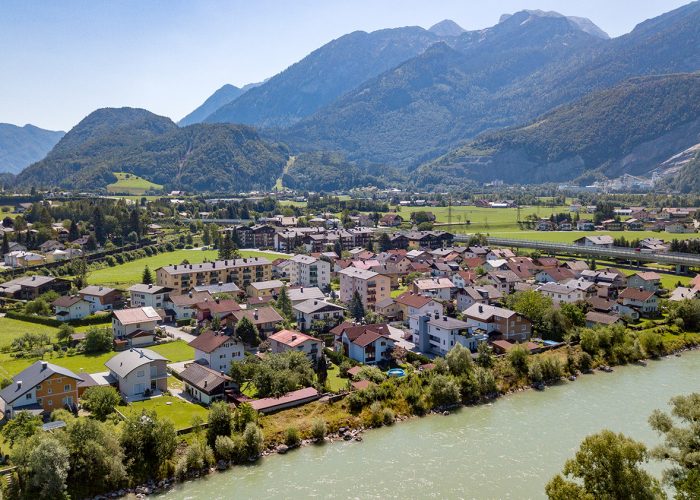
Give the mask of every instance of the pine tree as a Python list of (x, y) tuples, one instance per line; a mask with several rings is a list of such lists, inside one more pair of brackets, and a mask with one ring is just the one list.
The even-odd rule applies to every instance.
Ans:
[(104, 225), (104, 217), (100, 208), (96, 207), (94, 212), (93, 219), (93, 223), (95, 235), (95, 238), (99, 244), (104, 244), (106, 240), (106, 237)]
[(70, 241), (74, 241), (80, 237), (79, 229), (75, 221), (72, 220), (69, 229), (69, 239)]
[(130, 212), (129, 219), (129, 232), (133, 231), (138, 235), (139, 239), (143, 233), (142, 226), (139, 216), (139, 209), (135, 208)]
[(232, 249), (232, 242), (230, 237), (227, 232), (226, 235), (222, 237), (219, 245), (218, 252), (218, 256), (219, 260), (226, 260), (231, 259)]
[(360, 295), (358, 291), (355, 291), (350, 302), (349, 307), (349, 311), (352, 316), (356, 321), (360, 321), (364, 318), (365, 314), (365, 309)]
[(379, 250), (382, 252), (385, 252), (391, 249), (391, 241), (387, 233), (382, 233), (379, 238), (378, 242), (379, 246)]
[(205, 246), (209, 246), (211, 243), (211, 236), (208, 224), (204, 224), (203, 230), (202, 241)]
[(292, 307), (292, 304), (287, 292), (286, 287), (282, 287), (276, 302), (276, 306), (281, 312), (288, 320), (293, 321), (294, 319), (294, 315)]
[(143, 284), (153, 284), (153, 276), (151, 271), (148, 265), (147, 264), (144, 268), (142, 276), (142, 280), (141, 280)]
[(327, 364), (325, 356), (322, 351), (319, 357), (316, 368), (318, 379), (320, 384), (323, 385), (327, 379), (328, 372), (327, 371)]
[(7, 233), (3, 233), (2, 250), (2, 254), (4, 255), (8, 253), (9, 253), (9, 243)]
[(235, 331), (236, 335), (245, 343), (250, 345), (255, 346), (259, 345), (260, 341), (259, 333), (257, 328), (249, 318), (244, 317), (236, 324)]

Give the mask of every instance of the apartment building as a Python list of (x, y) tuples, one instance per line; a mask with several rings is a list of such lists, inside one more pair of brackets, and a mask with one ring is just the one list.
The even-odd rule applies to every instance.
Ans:
[(327, 261), (310, 256), (304, 255), (296, 255), (290, 259), (290, 264), (287, 269), (290, 277), (290, 284), (295, 286), (310, 287), (318, 287), (323, 290), (330, 285), (331, 271), (331, 264)]
[(268, 259), (261, 257), (223, 260), (198, 264), (180, 264), (161, 267), (156, 270), (156, 279), (157, 285), (172, 288), (171, 294), (181, 294), (186, 293), (195, 286), (212, 285), (223, 283), (235, 283), (239, 288), (244, 289), (252, 282), (268, 281), (272, 279), (272, 264)]
[(338, 272), (340, 279), (340, 300), (346, 303), (350, 303), (355, 292), (358, 292), (364, 306), (373, 309), (377, 303), (382, 301), (390, 297), (390, 293), (391, 279), (387, 276), (382, 275), (378, 273), (353, 267), (350, 267)]

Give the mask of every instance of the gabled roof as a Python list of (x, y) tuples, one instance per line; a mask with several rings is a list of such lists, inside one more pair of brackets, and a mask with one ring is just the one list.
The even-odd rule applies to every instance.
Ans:
[(268, 337), (268, 339), (273, 340), (293, 348), (303, 344), (308, 341), (315, 342), (323, 342), (320, 339), (310, 336), (298, 331), (283, 329)]
[(586, 321), (598, 324), (611, 325), (619, 321), (621, 317), (616, 314), (612, 313), (606, 313), (595, 311), (588, 311), (585, 316)]
[(140, 307), (138, 308), (115, 310), (113, 313), (117, 320), (123, 325), (133, 324), (145, 322), (158, 321), (162, 320), (161, 316), (151, 307)]
[(416, 287), (422, 290), (444, 289), (447, 288), (455, 288), (455, 286), (449, 278), (442, 277), (442, 278), (419, 279), (414, 282)]
[(105, 287), (100, 285), (90, 285), (80, 290), (78, 293), (82, 295), (87, 295), (101, 297), (105, 296), (115, 291), (114, 288)]
[(211, 353), (228, 341), (238, 342), (230, 336), (220, 332), (215, 332), (211, 330), (206, 330), (187, 344), (197, 350), (207, 353)]
[(160, 361), (158, 360), (169, 361), (165, 357), (149, 349), (135, 348), (130, 349), (119, 353), (107, 361), (105, 365), (110, 371), (115, 373), (121, 378), (123, 378), (136, 369), (142, 366), (150, 364), (153, 361)]
[(144, 293), (151, 294), (155, 294), (166, 293), (172, 291), (172, 289), (167, 287), (153, 284), (135, 284), (128, 288), (129, 293), (130, 292)]
[(184, 370), (179, 374), (182, 380), (204, 392), (210, 394), (218, 389), (227, 382), (232, 381), (230, 377), (208, 367), (195, 363), (190, 363), (186, 365)]
[(355, 325), (344, 323), (339, 330), (337, 326), (333, 331), (340, 331), (335, 335), (340, 335), (345, 334), (350, 342), (359, 346), (364, 347), (381, 338), (384, 338), (389, 341), (393, 342), (389, 335), (389, 326), (385, 324)]
[(193, 307), (198, 310), (207, 311), (211, 313), (218, 314), (241, 310), (241, 306), (236, 300), (232, 299), (220, 300), (212, 299), (210, 300), (205, 300), (194, 305)]
[(433, 299), (413, 292), (407, 291), (398, 296), (394, 299), (396, 303), (404, 305), (415, 308), (419, 308), (423, 307), (433, 301)]
[(178, 295), (171, 295), (169, 299), (174, 305), (182, 307), (190, 307), (196, 304), (205, 300), (213, 300), (211, 295), (207, 290), (202, 292), (190, 292), (186, 294)]
[(269, 281), (254, 282), (249, 284), (249, 286), (257, 290), (267, 290), (281, 288), (285, 285), (281, 280), (267, 280)]
[(465, 310), (463, 314), (468, 317), (480, 320), (489, 320), (493, 317), (497, 317), (507, 319), (517, 314), (515, 311), (486, 304), (481, 304), (475, 303)]
[(53, 375), (59, 375), (74, 379), (82, 382), (82, 378), (71, 371), (65, 368), (40, 360), (35, 362), (15, 376), (12, 383), (0, 391), (0, 397), (8, 404), (12, 403), (39, 384)]
[(55, 308), (56, 307), (68, 308), (82, 301), (84, 301), (82, 297), (78, 295), (72, 296), (66, 296), (62, 296), (53, 301), (52, 304)]
[(345, 310), (345, 308), (337, 304), (323, 300), (314, 299), (310, 299), (299, 303), (293, 306), (293, 309), (297, 310), (303, 313), (308, 314), (316, 312), (325, 309), (335, 310), (340, 311)]
[(635, 273), (635, 275), (645, 281), (657, 281), (661, 280), (661, 276), (658, 273), (650, 271), (648, 272), (641, 272)]
[(325, 297), (324, 293), (317, 287), (301, 287), (299, 288), (290, 288), (286, 291), (290, 299), (290, 300), (294, 302), (312, 299), (323, 300)]
[(635, 288), (626, 288), (619, 294), (619, 298), (640, 301), (647, 301), (655, 295), (653, 291)]
[(277, 311), (273, 307), (265, 306), (253, 310), (249, 309), (236, 311), (232, 311), (232, 315), (238, 322), (245, 316), (255, 324), (275, 323), (283, 321), (283, 319)]

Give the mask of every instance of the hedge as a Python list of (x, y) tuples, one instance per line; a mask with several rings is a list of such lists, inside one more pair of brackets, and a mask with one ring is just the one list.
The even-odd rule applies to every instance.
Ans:
[(327, 348), (323, 351), (329, 359), (330, 358), (333, 363), (339, 366), (345, 361), (349, 362), (352, 366), (358, 366), (360, 363), (346, 356), (342, 353)]
[(12, 311), (7, 311), (4, 315), (8, 318), (37, 324), (41, 324), (46, 326), (59, 327), (63, 324), (66, 323), (72, 326), (83, 326), (105, 324), (111, 323), (111, 314), (105, 315), (93, 315), (85, 317), (81, 319), (64, 322), (48, 317), (25, 314)]
[(416, 353), (411, 351), (407, 351), (406, 360), (411, 363), (415, 362), (413, 361), (418, 361), (422, 364), (427, 364), (432, 363), (432, 360), (426, 356), (421, 354)]

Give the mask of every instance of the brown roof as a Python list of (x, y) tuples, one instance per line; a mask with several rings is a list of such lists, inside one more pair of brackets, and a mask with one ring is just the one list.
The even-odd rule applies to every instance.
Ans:
[(274, 340), (290, 347), (296, 347), (307, 341), (322, 342), (321, 340), (297, 331), (284, 329), (279, 331), (268, 337), (270, 340)]
[(274, 308), (267, 306), (263, 307), (251, 310), (252, 309), (233, 311), (232, 315), (238, 322), (245, 316), (255, 324), (275, 323), (283, 321), (283, 319), (280, 315)]
[(183, 307), (192, 306), (198, 303), (202, 302), (206, 299), (212, 300), (211, 294), (207, 290), (202, 292), (190, 292), (186, 294), (178, 295), (171, 295), (169, 299), (174, 305)]
[(53, 301), (52, 305), (55, 307), (70, 307), (75, 304), (83, 300), (79, 295), (74, 296), (62, 296)]
[(661, 279), (661, 277), (658, 273), (654, 272), (639, 272), (635, 274), (642, 279), (646, 281), (657, 281)]
[(121, 324), (124, 325), (144, 322), (157, 321), (161, 321), (162, 319), (160, 315), (151, 307), (138, 307), (140, 308), (125, 309), (114, 311), (114, 315)]
[(198, 336), (188, 344), (190, 346), (198, 350), (209, 353), (213, 352), (227, 341), (232, 339), (231, 337), (225, 334), (220, 333), (216, 333), (210, 330), (207, 330)]
[(646, 301), (654, 296), (654, 292), (636, 288), (625, 288), (619, 295), (619, 297), (625, 299), (625, 298), (638, 301)]
[(594, 297), (588, 297), (587, 302), (595, 309), (601, 311), (608, 311), (612, 310), (614, 303), (610, 301), (605, 298), (596, 296)]
[(570, 269), (562, 267), (547, 267), (539, 270), (545, 272), (555, 281), (559, 282), (560, 281), (568, 280), (575, 277), (575, 275)]
[(194, 307), (197, 309), (204, 311), (209, 311), (212, 313), (224, 313), (237, 311), (241, 310), (241, 306), (236, 300), (232, 299), (225, 300), (209, 300), (197, 303)]
[(343, 333), (347, 336), (349, 341), (359, 346), (364, 347), (383, 337), (391, 341), (388, 324), (372, 324), (370, 325), (352, 325), (343, 329), (339, 335)]
[(355, 366), (347, 370), (347, 374), (351, 377), (354, 377), (358, 375), (362, 368), (361, 366)]
[(228, 376), (208, 367), (195, 363), (188, 363), (179, 376), (186, 382), (207, 393), (211, 393), (227, 382), (233, 380)]
[(302, 404), (305, 400), (315, 399), (318, 395), (318, 391), (312, 387), (305, 388), (290, 392), (278, 398), (267, 398), (250, 401), (250, 405), (256, 410), (262, 412), (267, 411), (271, 411), (277, 407), (285, 405), (292, 405), (296, 403)]
[(413, 292), (407, 291), (400, 295), (393, 300), (397, 303), (416, 308), (420, 308), (431, 302), (433, 299)]
[(620, 316), (616, 314), (612, 314), (604, 313), (596, 311), (588, 311), (585, 317), (586, 321), (599, 324), (610, 325), (615, 323), (620, 320)]
[(368, 380), (359, 380), (361, 381), (351, 382), (352, 387), (356, 390), (362, 390), (366, 389), (372, 385), (374, 384)]

